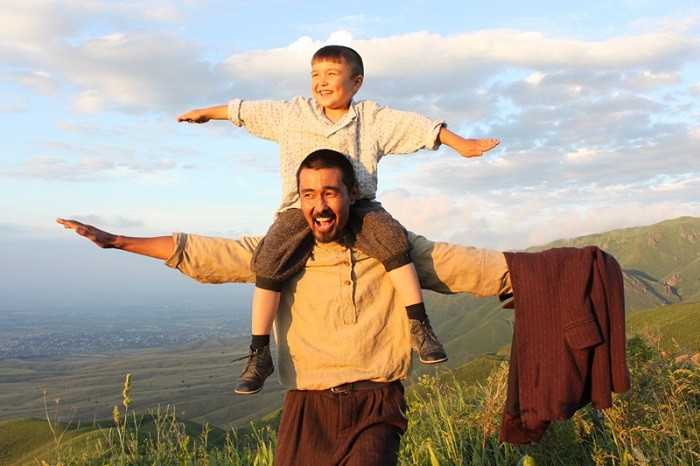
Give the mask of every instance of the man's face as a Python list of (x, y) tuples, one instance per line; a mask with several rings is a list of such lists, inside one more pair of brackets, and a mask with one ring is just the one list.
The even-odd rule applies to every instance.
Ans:
[(314, 99), (323, 107), (328, 111), (342, 111), (347, 110), (353, 97), (361, 86), (363, 80), (362, 76), (352, 76), (352, 71), (346, 63), (339, 63), (327, 61), (319, 61), (312, 63), (311, 80), (311, 88)]
[(350, 193), (342, 180), (342, 171), (337, 168), (308, 169), (304, 167), (299, 174), (299, 193), (301, 201), (301, 208), (315, 238), (318, 242), (323, 243), (334, 241), (343, 233), (348, 221), (350, 207), (355, 201), (357, 194), (357, 185)]

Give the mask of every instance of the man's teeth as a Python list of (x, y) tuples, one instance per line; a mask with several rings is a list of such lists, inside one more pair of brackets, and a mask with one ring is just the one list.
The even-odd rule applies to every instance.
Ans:
[(332, 217), (316, 217), (315, 220), (317, 223), (321, 223), (330, 222), (332, 219)]

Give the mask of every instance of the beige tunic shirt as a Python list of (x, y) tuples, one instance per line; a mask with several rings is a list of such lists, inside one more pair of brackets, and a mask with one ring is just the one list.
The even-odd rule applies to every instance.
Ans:
[(336, 123), (331, 122), (325, 115), (323, 109), (314, 99), (296, 97), (288, 101), (248, 101), (236, 99), (228, 103), (228, 118), (236, 126), (242, 126), (252, 134), (277, 143), (280, 150), (280, 166), (282, 182), (282, 203), (278, 211), (300, 207), (296, 183), (296, 173), (300, 164), (307, 155), (318, 149), (332, 149), (347, 155), (353, 164), (359, 188), (359, 198), (374, 199), (377, 191), (377, 166), (380, 159), (386, 154), (407, 154), (423, 149), (435, 150), (439, 145), (437, 141), (439, 132), (444, 123), (440, 120), (432, 120), (418, 113), (395, 110), (370, 101), (352, 102), (347, 114)]
[[(389, 381), (407, 379), (410, 374), (411, 353), (408, 323), (405, 310), (382, 264), (376, 260), (346, 245), (335, 242), (315, 245), (304, 270), (285, 283), (275, 326), (280, 381), (287, 389), (320, 390), (360, 380)], [(413, 246), (412, 255), (423, 288), (443, 293), (468, 292), (480, 297), (493, 296), (511, 292), (507, 267), (503, 253), (446, 243), (435, 243), (409, 232), (409, 239)], [(254, 282), (255, 277), (250, 270), (250, 258), (260, 238), (222, 239), (176, 233), (176, 249), (165, 265), (176, 268), (186, 275), (203, 283)]]

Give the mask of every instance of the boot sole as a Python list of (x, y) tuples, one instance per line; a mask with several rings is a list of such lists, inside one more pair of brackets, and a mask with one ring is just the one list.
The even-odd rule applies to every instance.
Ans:
[(260, 388), (254, 391), (244, 391), (236, 389), (233, 391), (237, 394), (242, 395), (251, 395), (257, 393), (262, 390), (263, 387)]
[(431, 360), (424, 360), (419, 357), (419, 361), (422, 363), (427, 365), (440, 363), (444, 362), (448, 360), (448, 357), (442, 358), (443, 359)]

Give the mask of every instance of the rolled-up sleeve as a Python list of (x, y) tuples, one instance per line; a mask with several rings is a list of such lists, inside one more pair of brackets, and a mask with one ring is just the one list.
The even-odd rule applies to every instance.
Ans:
[(279, 141), (284, 134), (285, 128), (284, 122), (289, 103), (285, 101), (259, 100), (249, 100), (233, 99), (228, 104), (228, 119), (235, 125), (239, 127), (243, 127), (252, 134), (258, 137), (275, 142)]
[(433, 120), (417, 113), (397, 110), (386, 107), (372, 106), (368, 102), (367, 107), (374, 110), (372, 130), (384, 154), (404, 154), (413, 153), (420, 149), (435, 150), (440, 146), (438, 139), (439, 131), (445, 124), (443, 120)]
[(255, 283), (255, 277), (250, 268), (250, 262), (253, 252), (262, 237), (244, 237), (237, 239), (216, 238), (182, 233), (174, 233), (173, 237), (176, 246), (172, 256), (166, 260), (165, 265), (177, 269), (185, 275), (199, 282), (212, 284), (233, 282), (240, 283)]
[(409, 239), (413, 247), (411, 254), (415, 265), (422, 288), (445, 294), (459, 293), (466, 292), (479, 297), (496, 296), (507, 294), (511, 292), (511, 285), (506, 260), (502, 252), (441, 242), (432, 242), (423, 237), (409, 232)]

